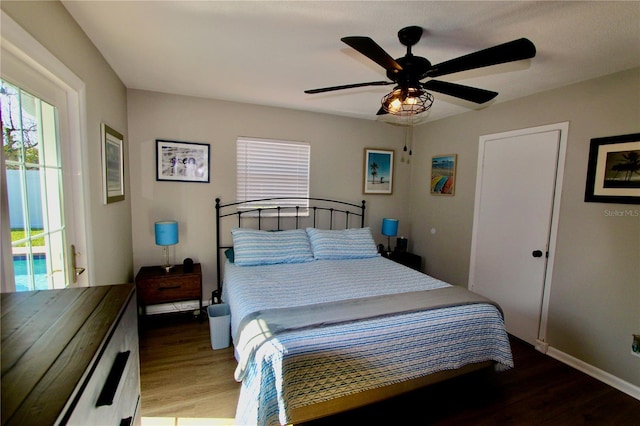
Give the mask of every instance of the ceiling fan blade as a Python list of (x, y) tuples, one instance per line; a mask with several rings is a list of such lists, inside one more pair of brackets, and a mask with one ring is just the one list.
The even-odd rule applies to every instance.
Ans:
[(336, 86), (314, 89), (305, 90), (304, 93), (311, 94), (321, 93), (326, 92), (347, 89), (359, 87), (370, 86), (380, 86), (394, 84), (393, 82), (383, 81), (375, 81), (373, 82), (369, 82), (352, 84)]
[(373, 40), (371, 38), (362, 36), (350, 36), (341, 38), (342, 41), (378, 64), (389, 72), (395, 73), (402, 70), (402, 67), (381, 47)]
[(453, 83), (435, 80), (430, 80), (422, 84), (423, 88), (473, 102), (479, 104), (487, 102), (496, 97), (499, 93), (491, 91)]
[(482, 50), (434, 65), (425, 73), (424, 77), (435, 77), (468, 70), (535, 57), (536, 52), (535, 45), (529, 40), (525, 38), (521, 38), (513, 41)]

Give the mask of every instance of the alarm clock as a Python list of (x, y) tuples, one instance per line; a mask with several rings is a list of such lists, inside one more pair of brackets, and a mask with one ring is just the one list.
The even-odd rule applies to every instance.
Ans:
[(184, 272), (192, 272), (194, 263), (192, 259), (190, 258), (186, 258), (183, 260), (183, 264)]

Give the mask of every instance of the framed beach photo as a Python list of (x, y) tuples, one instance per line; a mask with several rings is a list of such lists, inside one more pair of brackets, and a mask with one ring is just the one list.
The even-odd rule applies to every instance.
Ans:
[(619, 203), (630, 204), (640, 204), (640, 133), (631, 134), (591, 139), (587, 172), (585, 196), (585, 202)]
[(364, 165), (363, 188), (363, 193), (368, 194), (392, 194), (393, 190), (394, 156), (394, 150), (382, 149), (365, 148), (364, 153)]
[(104, 204), (108, 204), (125, 200), (124, 185), (124, 142), (122, 134), (103, 123), (101, 125), (102, 140), (103, 180), (103, 200)]
[(164, 140), (156, 140), (156, 181), (172, 181), (189, 182), (210, 183), (209, 170), (210, 168), (210, 144), (183, 142)]
[(457, 154), (448, 154), (446, 155), (432, 156), (430, 191), (431, 194), (440, 195), (449, 195), (453, 196), (455, 191), (456, 168), (457, 162)]

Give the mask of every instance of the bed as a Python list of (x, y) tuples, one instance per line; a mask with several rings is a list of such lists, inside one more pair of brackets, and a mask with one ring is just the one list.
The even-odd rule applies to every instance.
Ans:
[[(514, 365), (500, 306), (485, 298), (396, 263), (379, 255), (369, 228), (365, 226), (365, 203), (354, 204), (322, 199), (304, 199), (305, 207), (294, 206), (291, 212), (281, 208), (247, 207), (240, 203), (222, 204), (216, 199), (217, 248), (218, 268), (219, 298), (230, 306), (232, 338), (237, 365), (235, 379), (242, 382), (236, 417), (237, 424), (296, 424), (382, 400), (433, 383), (483, 368), (508, 369)], [(306, 202), (322, 204), (307, 208)], [(221, 221), (232, 218), (226, 226)]]

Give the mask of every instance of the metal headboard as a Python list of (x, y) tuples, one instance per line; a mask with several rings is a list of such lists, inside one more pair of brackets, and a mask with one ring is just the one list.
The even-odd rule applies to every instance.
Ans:
[[(277, 197), (222, 204), (220, 198), (215, 198), (216, 220), (216, 232), (217, 288), (212, 295), (212, 299), (220, 300), (222, 290), (221, 269), (221, 252), (233, 246), (221, 244), (221, 219), (236, 217), (238, 222), (235, 226), (240, 227), (250, 218), (253, 222), (254, 226), (261, 230), (263, 226), (263, 219), (276, 220), (275, 230), (282, 230), (283, 219), (294, 220), (295, 224), (295, 229), (299, 229), (301, 217), (311, 222), (313, 227), (317, 226), (320, 215), (328, 214), (328, 229), (334, 229), (334, 218), (344, 215), (344, 229), (349, 228), (352, 218), (359, 218), (359, 226), (364, 228), (365, 218), (365, 201), (361, 200), (361, 204), (357, 204), (335, 200), (319, 198), (283, 197)], [(284, 206), (257, 208), (250, 207), (242, 208), (256, 202), (271, 202), (279, 200), (296, 200), (305, 201), (305, 206), (308, 202), (309, 207), (293, 206)]]

